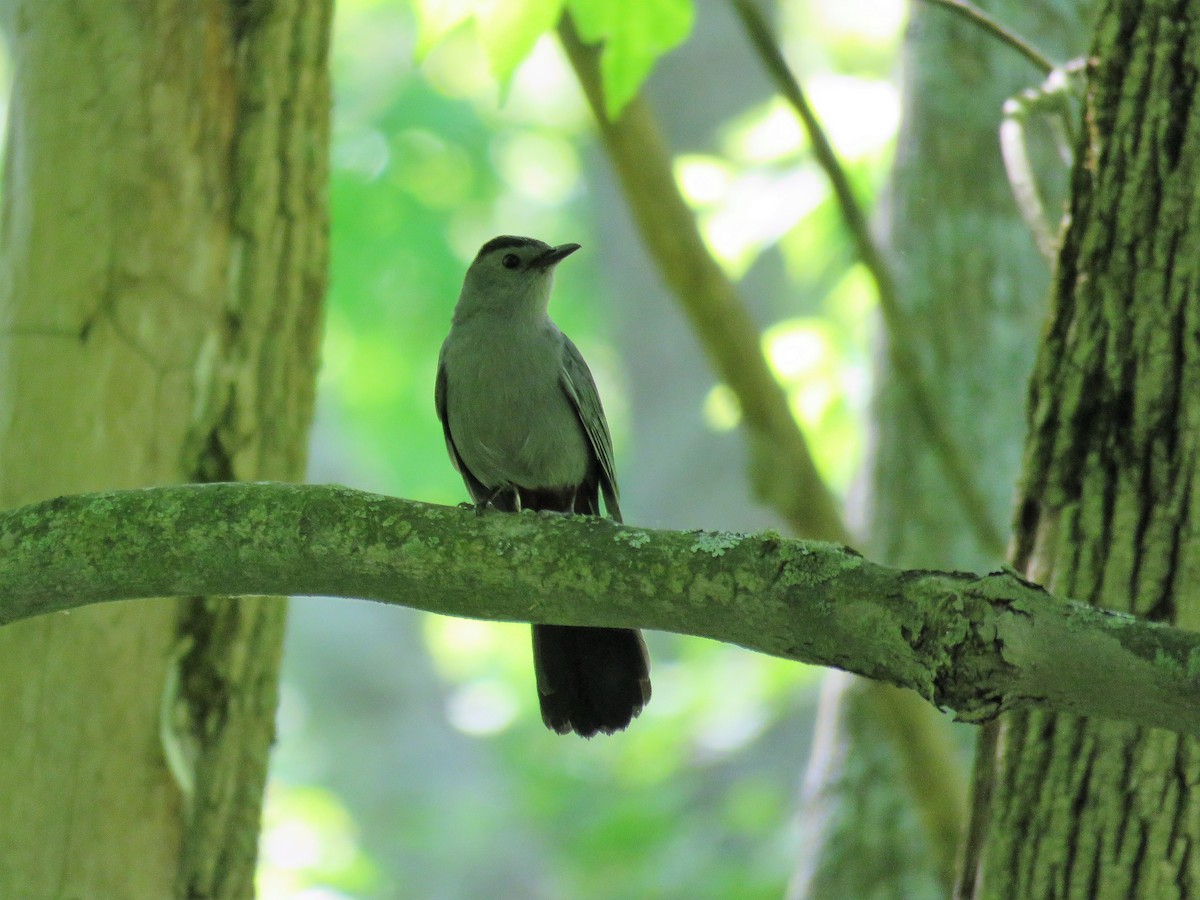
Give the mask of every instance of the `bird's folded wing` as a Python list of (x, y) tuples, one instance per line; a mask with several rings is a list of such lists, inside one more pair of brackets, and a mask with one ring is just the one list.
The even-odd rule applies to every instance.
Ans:
[(578, 349), (571, 340), (564, 335), (561, 378), (565, 393), (573, 405), (583, 427), (600, 468), (600, 486), (608, 513), (613, 519), (619, 522), (621, 518), (611, 438), (596, 385), (587, 365)]

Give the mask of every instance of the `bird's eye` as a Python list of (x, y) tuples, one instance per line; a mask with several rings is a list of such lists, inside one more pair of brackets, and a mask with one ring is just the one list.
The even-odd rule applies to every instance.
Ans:
[(505, 255), (502, 260), (502, 265), (509, 270), (518, 268), (520, 261), (519, 257), (515, 254), (510, 253)]

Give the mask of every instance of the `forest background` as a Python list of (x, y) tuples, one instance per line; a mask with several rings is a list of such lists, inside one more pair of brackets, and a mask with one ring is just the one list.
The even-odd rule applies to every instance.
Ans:
[[(608, 34), (630, 67), (605, 84), (618, 107), (654, 68), (635, 107), (659, 125), (671, 154), (669, 184), (696, 213), (707, 251), (744, 302), (763, 354), (846, 521), (809, 536), (844, 537), (889, 564), (985, 570), (1001, 563), (1024, 432), (1026, 386), (1047, 304), (1051, 264), (1016, 207), (997, 141), (1005, 100), (1039, 84), (1046, 73), (977, 24), (931, 4), (815, 2), (779, 4), (778, 36), (861, 202), (871, 210), (886, 272), (852, 229), (813, 144), (747, 35), (739, 4), (663, 2), (650, 26)], [(861, 791), (871, 824), (846, 849), (863, 879), (910, 897), (944, 893), (951, 841), (928, 837), (961, 826), (973, 730), (910, 711), (898, 717), (921, 732), (910, 743), (874, 757), (839, 753), (875, 728), (902, 733), (880, 710), (912, 702), (832, 677), (813, 669), (692, 638), (653, 634), (655, 701), (627, 735), (585, 743), (546, 734), (535, 713), (526, 629), (306, 597), (292, 603), (258, 877), (263, 896), (778, 896), (787, 885), (817, 884), (837, 830), (838, 790)], [(547, 23), (493, 17), (475, 28), (461, 3), (338, 2), (332, 52), (334, 111), (331, 167), (332, 271), (308, 478), (451, 505), (464, 495), (446, 456), (431, 402), (434, 362), (466, 264), (486, 238), (508, 231), (586, 247), (560, 271), (552, 313), (590, 360), (613, 425), (626, 521), (654, 528), (805, 529), (805, 513), (775, 500), (727, 373), (713, 373), (713, 336), (698, 340), (628, 207), (570, 63), (552, 34), (532, 40)], [(1078, 56), (1090, 40), (1085, 5), (1048, 3), (995, 11), (1060, 62)], [(1042, 119), (1029, 122), (1048, 231), (1055, 231), (1067, 173)], [(939, 811), (911, 803), (912, 756), (930, 751)], [(911, 318), (906, 332), (886, 304), (900, 296)], [(972, 483), (954, 478), (969, 458)]]

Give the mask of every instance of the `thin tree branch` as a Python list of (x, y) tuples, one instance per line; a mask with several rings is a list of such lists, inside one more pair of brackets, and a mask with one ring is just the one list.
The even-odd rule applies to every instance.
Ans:
[(848, 177), (799, 83), (790, 70), (755, 0), (730, 0), (753, 45), (781, 94), (794, 108), (808, 134), (815, 159), (826, 174), (859, 257), (875, 282), (880, 309), (888, 331), (887, 347), (893, 366), (910, 394), (912, 407), (940, 464), (981, 549), (999, 559), (1004, 557), (1006, 539), (994, 523), (987, 503), (976, 485), (964, 455), (943, 420), (913, 348), (919, 343), (917, 334), (900, 303), (894, 277), (871, 234), (866, 215), (858, 202)]
[(631, 101), (615, 123), (606, 117), (596, 48), (583, 45), (567, 15), (559, 24), (559, 36), (592, 109), (610, 159), (647, 251), (690, 319), (718, 375), (737, 396), (748, 440), (751, 483), (760, 501), (776, 510), (796, 533), (811, 537), (845, 541), (849, 536), (833, 497), (818, 473), (801, 430), (793, 417), (784, 393), (763, 356), (759, 332), (731, 282), (707, 250), (691, 210), (677, 189), (669, 154), (646, 103), (640, 96)]
[(928, 839), (927, 846), (934, 857), (936, 874), (948, 892), (954, 882), (957, 853), (968, 817), (968, 789), (962, 765), (958, 759), (953, 733), (940, 716), (919, 714), (921, 701), (913, 692), (897, 690), (886, 684), (874, 681), (861, 683), (870, 686), (863, 694), (864, 699), (887, 732), (902, 769), (902, 782), (906, 785), (915, 812)]
[(337, 487), (260, 483), (225, 483), (73, 495), (0, 513), (0, 624), (118, 599), (208, 595), (320, 595), (368, 599), (464, 617), (577, 625), (642, 627), (707, 637), (788, 659), (838, 667), (904, 687), (972, 722), (985, 722), (1007, 708), (1041, 707), (1200, 734), (1200, 634), (1057, 598), (1009, 571), (987, 574), (887, 569), (838, 544), (786, 540), (775, 534), (658, 531), (617, 525), (609, 520), (553, 514), (477, 514), (471, 509), (440, 507)]
[(1056, 68), (1055, 64), (1028, 42), (993, 19), (982, 10), (967, 0), (924, 0), (931, 5), (939, 6), (951, 11), (977, 26), (1000, 41), (1016, 50), (1047, 76)]
[[(809, 137), (814, 157), (829, 181), (839, 210), (861, 261), (875, 283), (881, 312), (889, 334), (885, 345), (896, 373), (907, 389), (910, 404), (941, 467), (980, 549), (1000, 559), (1005, 544), (958, 444), (944, 420), (914, 351), (918, 338), (900, 302), (894, 274), (871, 233), (868, 220), (837, 155), (797, 78), (793, 74), (758, 6), (749, 0), (732, 0), (750, 40), (780, 92), (793, 106)], [(875, 709), (878, 723), (890, 734), (892, 749), (901, 764), (902, 779), (912, 806), (924, 828), (928, 846), (937, 862), (937, 872), (947, 887), (952, 884), (954, 861), (966, 808), (966, 791), (942, 721), (907, 692), (893, 690), (878, 682), (865, 682), (861, 697)], [(843, 699), (852, 703), (854, 695), (848, 692)]]

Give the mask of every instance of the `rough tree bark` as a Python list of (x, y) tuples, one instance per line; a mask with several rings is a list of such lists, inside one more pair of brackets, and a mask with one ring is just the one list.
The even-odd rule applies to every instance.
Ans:
[[(300, 477), (303, 472), (325, 275), (329, 4), (158, 1), (87, 4), (58, 0), (7, 3), (4, 16), (14, 72), (0, 226), (0, 507), (81, 490), (190, 481)], [(125, 603), (21, 623), (0, 633), (0, 897), (250, 897), (260, 806), (273, 721), (284, 604), (271, 598), (225, 604), (198, 598), (179, 602)]]
[[(1117, 0), (1104, 4), (1090, 61), (1083, 129), (1073, 174), (1071, 219), (1059, 260), (1052, 311), (1033, 379), (1014, 563), (1030, 577), (1074, 597), (1192, 629), (1200, 628), (1200, 542), (1192, 519), (1200, 448), (1200, 177), (1200, 109), (1196, 105), (1200, 26), (1194, 3)], [(980, 897), (1180, 897), (1200, 895), (1200, 746), (1195, 737), (1063, 715), (1029, 712), (1004, 715), (981, 739), (975, 817), (960, 893)]]
[[(938, 408), (960, 449), (973, 463), (973, 475), (997, 531), (1006, 531), (1022, 445), (1024, 392), (1045, 307), (1050, 273), (1016, 208), (1002, 165), (996, 132), (1005, 100), (1042, 79), (1026, 59), (953, 12), (914, 2), (905, 38), (902, 123), (883, 225), (900, 297), (922, 345), (912, 347), (937, 392)], [(805, 781), (806, 815), (816, 814), (802, 847), (793, 893), (798, 896), (944, 897), (949, 892), (966, 811), (965, 783), (946, 721), (909, 691), (831, 673), (822, 695), (816, 751)], [(944, 470), (886, 353), (877, 353), (868, 542), (871, 554), (891, 565), (982, 569), (996, 565), (947, 489)], [(1093, 0), (989, 3), (989, 13), (1035, 41), (1043, 51), (1063, 61), (1081, 52), (1087, 39), (1086, 14)], [(888, 724), (901, 708), (909, 711), (905, 730)], [(1062, 198), (1066, 184), (1058, 184), (1049, 196)]]

